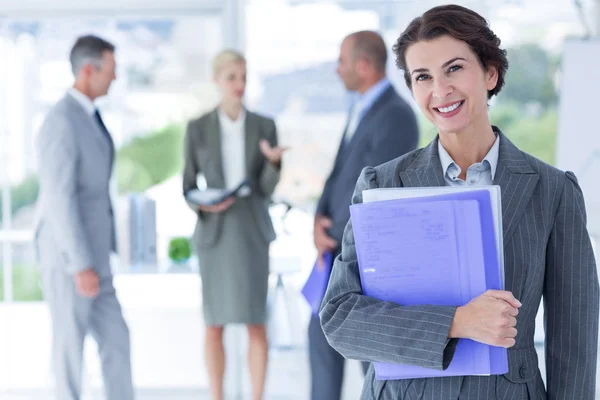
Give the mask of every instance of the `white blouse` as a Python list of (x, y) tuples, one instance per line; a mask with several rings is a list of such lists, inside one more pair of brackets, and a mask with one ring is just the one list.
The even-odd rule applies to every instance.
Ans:
[(222, 165), (226, 189), (231, 189), (237, 187), (246, 177), (245, 158), (245, 123), (246, 113), (243, 107), (236, 120), (232, 120), (225, 112), (219, 109), (218, 112), (220, 126), (222, 161)]

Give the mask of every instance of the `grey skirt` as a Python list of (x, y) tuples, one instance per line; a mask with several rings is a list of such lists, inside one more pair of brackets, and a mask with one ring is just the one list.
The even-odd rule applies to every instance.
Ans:
[(202, 295), (204, 319), (207, 326), (221, 326), (229, 323), (264, 324), (266, 319), (266, 302), (268, 287), (269, 265), (269, 245), (259, 233), (247, 198), (240, 198), (223, 214), (223, 225), (218, 239), (213, 247), (199, 249), (198, 254), (202, 287)]

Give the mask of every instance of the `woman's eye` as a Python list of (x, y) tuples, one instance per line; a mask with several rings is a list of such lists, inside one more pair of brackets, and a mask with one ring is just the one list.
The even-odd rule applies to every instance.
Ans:
[(459, 70), (462, 69), (462, 66), (458, 65), (453, 65), (455, 66), (451, 66), (448, 71), (450, 72), (454, 72)]
[(416, 76), (416, 81), (424, 81), (428, 79), (429, 79), (429, 75), (423, 74)]

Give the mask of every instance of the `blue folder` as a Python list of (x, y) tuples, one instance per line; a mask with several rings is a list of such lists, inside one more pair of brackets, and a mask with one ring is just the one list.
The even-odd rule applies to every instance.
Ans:
[(319, 311), (328, 283), (331, 270), (332, 259), (332, 255), (329, 251), (323, 254), (323, 268), (319, 268), (317, 264), (318, 260), (316, 261), (310, 274), (301, 291), (302, 294), (312, 309), (312, 315), (318, 315)]
[[(457, 193), (355, 204), (350, 209), (363, 294), (368, 296), (408, 306), (425, 304), (455, 306), (463, 305), (489, 289), (503, 290), (503, 267), (499, 262), (490, 195), (486, 189)], [(454, 376), (502, 374), (508, 372), (508, 356), (505, 348), (491, 346), (467, 339), (459, 339), (454, 356), (448, 368), (443, 371), (410, 365), (375, 363), (376, 379), (401, 379)]]

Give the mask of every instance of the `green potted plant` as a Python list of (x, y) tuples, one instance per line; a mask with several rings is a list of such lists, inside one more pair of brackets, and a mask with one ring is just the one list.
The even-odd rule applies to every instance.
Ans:
[(190, 239), (183, 237), (178, 237), (171, 239), (169, 244), (168, 255), (171, 261), (175, 264), (184, 264), (188, 262), (192, 254), (192, 248)]

